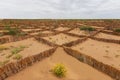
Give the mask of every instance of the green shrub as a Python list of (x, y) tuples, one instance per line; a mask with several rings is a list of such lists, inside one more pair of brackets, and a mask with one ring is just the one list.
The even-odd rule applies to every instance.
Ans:
[(5, 29), (6, 30), (9, 32), (7, 33), (8, 35), (19, 36), (23, 36), (28, 35), (26, 33), (22, 32), (17, 28), (11, 28), (10, 26), (6, 26)]
[(79, 28), (81, 29), (79, 30), (91, 31), (95, 31), (95, 28), (88, 26), (83, 26)]
[(58, 77), (64, 77), (65, 76), (67, 71), (64, 65), (62, 64), (56, 64), (52, 70), (53, 73)]
[(5, 29), (6, 30), (9, 32), (6, 34), (10, 35), (14, 35), (12, 36), (20, 34), (20, 30), (19, 32), (18, 28), (11, 28), (10, 26), (6, 26)]
[(117, 32), (120, 32), (120, 28), (117, 28), (113, 31)]
[(19, 46), (21, 47), (14, 48), (11, 52), (12, 54), (16, 54), (23, 50), (25, 47), (26, 46)]
[(13, 59), (20, 60), (22, 57), (22, 55), (18, 54), (16, 54), (13, 58)]

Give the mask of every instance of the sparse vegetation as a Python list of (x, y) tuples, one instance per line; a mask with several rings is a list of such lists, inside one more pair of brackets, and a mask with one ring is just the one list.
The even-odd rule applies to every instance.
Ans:
[(119, 32), (120, 34), (120, 28), (118, 28), (114, 29), (115, 32)]
[(26, 46), (22, 46), (14, 48), (11, 52), (12, 54), (16, 54), (23, 50), (25, 47)]
[(9, 32), (7, 33), (8, 35), (17, 36), (23, 36), (27, 34), (23, 32), (22, 32), (17, 28), (11, 28), (10, 26), (6, 26), (5, 29), (6, 30)]
[(88, 26), (83, 26), (79, 28), (81, 29), (79, 30), (91, 31), (95, 31), (95, 28)]
[[(120, 67), (120, 62), (119, 64), (120, 54), (120, 47), (117, 40), (119, 40), (120, 25), (116, 24), (116, 27), (109, 25), (113, 23), (113, 21), (108, 21), (107, 24), (102, 24), (106, 22), (101, 20), (99, 22), (90, 20), (91, 21), (88, 20), (88, 24), (85, 19), (84, 22), (78, 20), (76, 21), (65, 20), (60, 22), (55, 23), (54, 19), (47, 21), (47, 20), (43, 21), (39, 21), (39, 20), (35, 22), (31, 20), (30, 21), (25, 20), (19, 21), (20, 20), (14, 22), (11, 20), (12, 22), (4, 24), (1, 24), (0, 29), (0, 43), (5, 43), (6, 46), (0, 46), (0, 65), (1, 71), (3, 67), (4, 69), (4, 64), (7, 68), (7, 63), (8, 64), (11, 63), (8, 67), (10, 69), (12, 69), (12, 67), (18, 67), (17, 71), (19, 71), (26, 67), (28, 67), (24, 65), (29, 65), (28, 66), (37, 61), (41, 59), (38, 58), (45, 58), (45, 56), (50, 56), (48, 55), (54, 53), (56, 54), (52, 56), (51, 55), (50, 59), (44, 60), (42, 61), (44, 62), (38, 65), (41, 65), (41, 69), (39, 66), (39, 69), (35, 69), (35, 70), (39, 71), (34, 75), (36, 75), (40, 76), (42, 73), (42, 76), (46, 76), (48, 77), (44, 79), (56, 79), (56, 76), (61, 79), (66, 79), (64, 80), (71, 79), (72, 77), (73, 80), (77, 79), (78, 80), (81, 78), (81, 73), (80, 72), (79, 77), (75, 71), (82, 72), (84, 72), (83, 78), (88, 76), (85, 74), (92, 73), (88, 78), (93, 76), (92, 74), (97, 74), (96, 73), (91, 67), (90, 69), (88, 65), (83, 65), (79, 62), (82, 62), (90, 64), (94, 67), (97, 67), (97, 63), (101, 62), (100, 66), (106, 66), (106, 65), (111, 68), (110, 69), (115, 68), (116, 72)], [(48, 68), (55, 62), (63, 62), (63, 60), (65, 64), (57, 64), (50, 69)], [(36, 67), (32, 66), (30, 72), (36, 68)], [(81, 69), (87, 68), (87, 71), (81, 71)], [(102, 74), (97, 72), (98, 77), (94, 77), (97, 78)], [(11, 25), (5, 27), (5, 31), (3, 27), (5, 25)], [(28, 75), (30, 74), (26, 71), (23, 72)], [(11, 72), (5, 72), (3, 73), (11, 74)], [(27, 46), (17, 46), (19, 45), (29, 45)], [(33, 78), (37, 76), (32, 75), (34, 76), (30, 76), (30, 78), (32, 77)], [(96, 65), (95, 66), (91, 64), (93, 63), (94, 64), (95, 61)], [(19, 37), (25, 35), (29, 35), (24, 37)], [(71, 57), (67, 54), (70, 54), (74, 57)], [(67, 69), (65, 65), (67, 65), (69, 69)], [(81, 26), (82, 24), (84, 25), (85, 24), (87, 26)], [(50, 54), (47, 55), (46, 51)], [(4, 23), (7, 20), (3, 20)], [(31, 46), (27, 49), (25, 49), (29, 46)], [(119, 76), (118, 74), (114, 77)], [(55, 26), (57, 28), (52, 28)], [(39, 56), (40, 53), (44, 53), (40, 55)], [(70, 27), (71, 28), (66, 28), (66, 27)], [(7, 42), (12, 42), (10, 43), (6, 43)], [(90, 71), (94, 71), (92, 72), (88, 72)], [(105, 75), (103, 74), (103, 76), (107, 76)], [(27, 58), (24, 60), (22, 59)], [(70, 71), (66, 71), (69, 70), (70, 68)], [(51, 73), (51, 75), (48, 74)], [(33, 35), (35, 36), (30, 36)], [(109, 40), (112, 39), (114, 40)], [(52, 45), (54, 46), (49, 46)], [(20, 65), (23, 64), (22, 66)], [(98, 66), (99, 68), (99, 63)], [(66, 74), (69, 73), (68, 75)], [(108, 71), (109, 72), (109, 68)]]
[(16, 28), (11, 28), (10, 26), (6, 26), (5, 29), (6, 30), (9, 32), (6, 34), (10, 35), (14, 35), (12, 36), (19, 34), (21, 32)]
[(62, 64), (57, 64), (53, 67), (52, 72), (58, 77), (65, 77), (67, 71), (64, 65)]
[(22, 57), (22, 55), (18, 54), (16, 54), (13, 58), (13, 59), (20, 60)]
[(18, 53), (24, 49), (25, 48), (27, 48), (25, 46), (21, 46), (19, 47), (14, 48), (11, 50), (11, 54), (7, 55), (6, 58), (9, 58), (13, 56), (14, 55), (16, 55), (16, 59), (21, 58), (21, 56), (16, 54)]

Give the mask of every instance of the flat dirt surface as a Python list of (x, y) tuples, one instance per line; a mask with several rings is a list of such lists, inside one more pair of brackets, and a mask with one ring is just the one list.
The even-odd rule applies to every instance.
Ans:
[(26, 32), (27, 31), (32, 31), (34, 29), (23, 29), (21, 30)]
[[(62, 48), (58, 48), (54, 54), (48, 58), (45, 59), (29, 67), (14, 75), (4, 80), (114, 80), (112, 79), (108, 76), (102, 73), (91, 67), (86, 64), (82, 63), (76, 59), (71, 56), (70, 56), (67, 54), (66, 53)], [(50, 72), (51, 68), (56, 64), (58, 63), (62, 63), (66, 66), (67, 70), (67, 73), (65, 78), (58, 78)]]
[(38, 31), (43, 29), (22, 29), (22, 31), (26, 32), (33, 31)]
[(72, 30), (67, 33), (72, 33), (77, 35), (81, 35), (88, 36), (90, 35), (90, 33), (79, 29), (80, 28), (76, 28)]
[(95, 36), (95, 37), (108, 39), (119, 40), (120, 40), (120, 36), (114, 35), (104, 33), (100, 33)]
[(54, 33), (51, 31), (41, 31), (41, 33)]
[(74, 41), (80, 38), (71, 36), (61, 33), (59, 34), (58, 34), (54, 36), (46, 37), (41, 37), (44, 39), (56, 44), (60, 45), (71, 42), (72, 41)]
[(69, 30), (71, 28), (63, 27), (58, 27), (60, 28), (56, 28), (55, 30), (60, 31)]
[(99, 61), (114, 67), (118, 69), (120, 69), (120, 45), (118, 44), (111, 43), (107, 43), (103, 42), (90, 39), (88, 39), (88, 40), (84, 42), (72, 47), (73, 50), (76, 50), (82, 53), (92, 57)]
[(30, 33), (30, 35), (34, 35), (43, 34), (54, 33), (51, 31), (40, 31), (38, 32)]

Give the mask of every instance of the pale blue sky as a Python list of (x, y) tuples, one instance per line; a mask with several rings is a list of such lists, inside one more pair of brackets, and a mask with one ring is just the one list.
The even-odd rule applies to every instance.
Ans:
[(70, 18), (79, 18), (77, 19), (86, 18), (120, 18), (120, 0), (0, 0), (0, 18), (40, 18)]

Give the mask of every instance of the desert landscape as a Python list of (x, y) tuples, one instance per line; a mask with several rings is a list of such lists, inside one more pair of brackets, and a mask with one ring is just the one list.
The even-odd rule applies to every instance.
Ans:
[[(74, 20), (66, 19), (67, 20), (61, 19), (52, 19), (54, 20), (40, 19), (36, 20), (32, 19), (24, 20), (26, 19), (4, 19), (0, 20), (0, 80), (120, 80), (120, 20), (110, 19), (109, 20), (105, 19), (101, 19), (81, 20), (82, 19), (77, 20), (73, 19)], [(65, 69), (65, 75), (61, 77), (56, 76), (56, 74), (54, 74), (54, 66), (58, 64), (60, 64), (64, 65)]]

